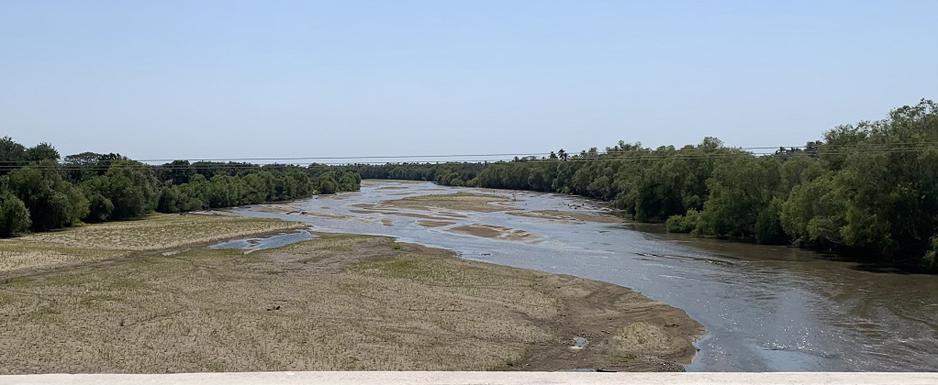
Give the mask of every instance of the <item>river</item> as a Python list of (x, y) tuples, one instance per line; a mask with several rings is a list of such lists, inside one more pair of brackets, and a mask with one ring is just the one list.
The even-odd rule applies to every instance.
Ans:
[[(501, 190), (445, 187), (427, 183), (365, 180), (360, 192), (318, 197), (290, 204), (300, 213), (274, 213), (256, 206), (232, 210), (242, 215), (306, 221), (318, 231), (395, 236), (403, 241), (456, 250), (469, 259), (605, 281), (637, 290), (649, 297), (685, 310), (690, 316), (704, 324), (709, 332), (697, 344), (701, 351), (688, 371), (938, 371), (938, 276), (881, 272), (863, 268), (858, 264), (794, 248), (751, 245), (661, 233), (660, 227), (639, 224), (549, 220), (509, 214), (505, 211), (482, 212), (474, 211), (399, 209), (380, 212), (362, 210), (361, 207), (411, 196), (452, 193), (458, 191), (501, 195), (511, 200), (501, 203), (516, 213), (541, 209), (593, 214), (607, 210), (600, 204), (583, 198), (554, 194)], [(533, 238), (505, 240), (453, 233), (447, 229), (468, 224), (492, 225), (529, 232)], [(446, 216), (451, 225), (428, 228), (417, 223), (423, 215)]]

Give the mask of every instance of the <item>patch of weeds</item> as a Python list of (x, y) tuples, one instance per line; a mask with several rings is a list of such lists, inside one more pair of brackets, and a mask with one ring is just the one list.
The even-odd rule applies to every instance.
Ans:
[(410, 275), (414, 273), (418, 268), (417, 262), (412, 260), (406, 260), (396, 259), (390, 261), (384, 266), (384, 270), (393, 274), (400, 275)]
[(633, 354), (629, 353), (630, 354), (618, 355), (620, 354), (614, 355), (611, 357), (618, 362), (623, 363), (631, 362), (637, 358), (637, 356)]
[[(520, 369), (524, 363), (529, 361), (532, 356), (532, 351), (531, 347), (525, 347), (519, 354), (510, 358), (505, 362), (504, 367), (511, 369)], [(494, 371), (501, 368), (493, 368)]]

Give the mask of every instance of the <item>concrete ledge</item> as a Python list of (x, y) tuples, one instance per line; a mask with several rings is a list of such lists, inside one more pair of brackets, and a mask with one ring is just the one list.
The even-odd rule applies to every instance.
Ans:
[(325, 384), (360, 385), (379, 384), (464, 385), (502, 384), (509, 385), (544, 384), (586, 384), (590, 385), (613, 384), (825, 384), (875, 384), (938, 385), (938, 373), (592, 373), (570, 372), (245, 372), (239, 373), (126, 374), (57, 374), (0, 376), (0, 385), (15, 384), (182, 384), (219, 385), (262, 384), (266, 383), (287, 384)]

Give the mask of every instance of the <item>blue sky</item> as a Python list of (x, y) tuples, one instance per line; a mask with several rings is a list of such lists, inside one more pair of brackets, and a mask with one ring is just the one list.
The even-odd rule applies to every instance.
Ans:
[(118, 152), (139, 159), (522, 153), (611, 146), (621, 139), (650, 145), (698, 143), (703, 136), (716, 136), (733, 146), (800, 145), (838, 124), (881, 118), (891, 109), (923, 98), (938, 99), (938, 1), (480, 1), (82, 1), (0, 0), (0, 133), (28, 145), (48, 140), (65, 155), (83, 151)]

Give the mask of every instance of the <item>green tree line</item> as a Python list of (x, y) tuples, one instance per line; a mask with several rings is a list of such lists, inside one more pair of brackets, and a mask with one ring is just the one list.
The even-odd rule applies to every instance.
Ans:
[(37, 232), (67, 227), (82, 222), (99, 222), (139, 218), (153, 211), (170, 213), (262, 203), (310, 197), (314, 194), (329, 194), (345, 191), (358, 191), (361, 177), (352, 169), (319, 165), (305, 167), (278, 164), (261, 166), (247, 163), (174, 161), (163, 165), (150, 165), (131, 160), (118, 154), (81, 153), (60, 159), (59, 153), (46, 142), (29, 149), (5, 136), (0, 141), (0, 235), (5, 237), (29, 231)]
[[(895, 109), (884, 120), (839, 126), (825, 133), (822, 140), (811, 142), (800, 148), (780, 148), (772, 154), (757, 154), (743, 149), (727, 147), (719, 139), (707, 137), (700, 144), (681, 147), (664, 146), (653, 149), (621, 141), (603, 152), (595, 148), (571, 155), (562, 150), (542, 158), (525, 158), (482, 165), (452, 163), (440, 165), (402, 164), (360, 167), (363, 177), (431, 180), (443, 184), (540, 191), (573, 194), (608, 201), (631, 218), (641, 221), (665, 221), (668, 231), (750, 240), (767, 244), (789, 244), (818, 249), (848, 251), (853, 255), (938, 270), (938, 104), (924, 99), (919, 104)], [(442, 179), (440, 170), (460, 178)]]
[(440, 164), (422, 163), (407, 163), (378, 165), (366, 164), (357, 164), (349, 167), (354, 170), (364, 179), (391, 179), (433, 181), (440, 184), (451, 186), (474, 186), (477, 176), (489, 165), (485, 163), (477, 163), (466, 162), (462, 163), (444, 163)]

